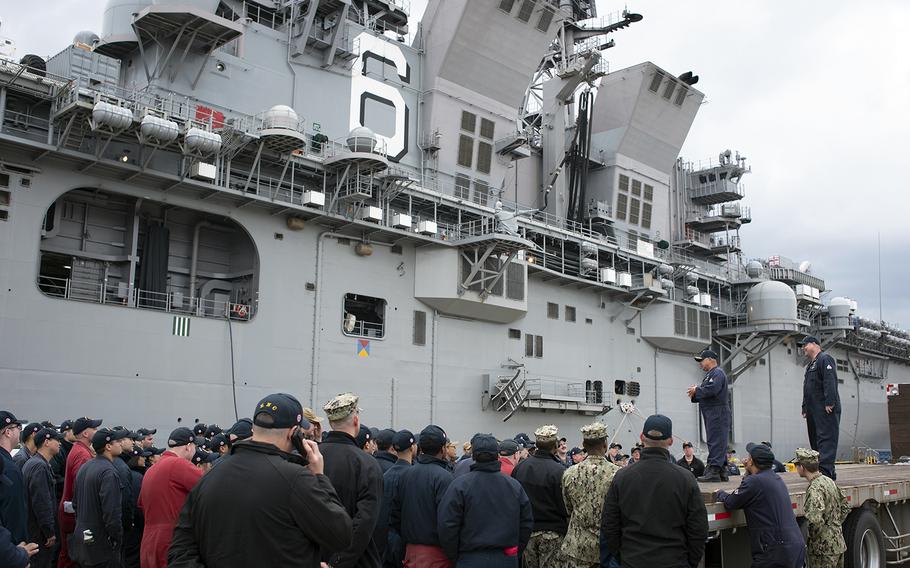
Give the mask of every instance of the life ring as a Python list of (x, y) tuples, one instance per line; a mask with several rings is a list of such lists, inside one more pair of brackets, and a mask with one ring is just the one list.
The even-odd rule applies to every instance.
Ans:
[(246, 318), (248, 314), (248, 306), (241, 304), (235, 304), (232, 311), (239, 317)]

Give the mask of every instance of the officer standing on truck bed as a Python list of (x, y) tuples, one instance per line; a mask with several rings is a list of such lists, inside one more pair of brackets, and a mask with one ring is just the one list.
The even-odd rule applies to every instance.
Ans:
[(709, 452), (704, 476), (697, 478), (701, 482), (718, 482), (727, 480), (726, 466), (724, 452), (727, 447), (731, 420), (728, 393), (728, 381), (726, 375), (718, 365), (718, 356), (713, 350), (705, 350), (695, 357), (705, 374), (701, 384), (697, 386), (693, 385), (687, 389), (687, 393), (693, 403), (698, 403), (704, 423)]
[(841, 414), (841, 405), (839, 397), (836, 362), (832, 356), (823, 352), (817, 338), (813, 336), (808, 336), (798, 343), (809, 360), (805, 373), (802, 408), (802, 415), (806, 420), (809, 440), (812, 449), (819, 452), (819, 468), (822, 473), (832, 479), (836, 479), (835, 463), (839, 436), (839, 426)]

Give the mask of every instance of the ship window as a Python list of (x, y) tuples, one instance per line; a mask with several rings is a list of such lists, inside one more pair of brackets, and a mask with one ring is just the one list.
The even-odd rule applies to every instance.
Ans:
[(553, 19), (555, 13), (552, 7), (548, 6), (545, 6), (541, 13), (540, 17), (536, 26), (537, 30), (545, 33), (547, 32)]
[(385, 313), (387, 303), (384, 299), (352, 293), (347, 293), (344, 297), (342, 320), (342, 328), (345, 335), (361, 337), (382, 338), (385, 334)]
[(642, 204), (641, 217), (641, 227), (645, 229), (651, 229), (652, 208), (652, 204), (646, 202)]
[(476, 127), (476, 115), (467, 111), (463, 111), (461, 118), (461, 130), (474, 134)]
[(677, 106), (682, 106), (684, 102), (687, 95), (688, 90), (685, 86), (681, 86), (677, 92), (676, 97), (674, 103)]
[(538, 358), (543, 358), (543, 337), (539, 335), (535, 337), (535, 341), (534, 356)]
[(484, 206), (488, 205), (489, 191), (489, 186), (484, 182), (480, 180), (474, 180), (474, 197), (473, 201), (478, 204)]
[(473, 138), (462, 134), (459, 138), (459, 142), (457, 160), (458, 165), (469, 168), (472, 167), (473, 149)]
[(710, 313), (704, 311), (699, 313), (699, 339), (710, 340), (711, 332), (711, 328)]
[(0, 221), (7, 221), (9, 217), (8, 211), (6, 210), (0, 210)]
[(642, 183), (638, 180), (632, 180), (631, 191), (632, 195), (640, 197), (641, 195)]
[(629, 223), (635, 225), (639, 224), (640, 216), (640, 200), (636, 198), (632, 198), (630, 202), (629, 215)]
[(559, 305), (555, 303), (547, 302), (547, 317), (550, 319), (559, 319)]
[(491, 173), (492, 152), (493, 148), (491, 144), (482, 141), (478, 143), (477, 160), (477, 170), (482, 173)]
[(481, 118), (480, 127), (480, 136), (488, 139), (492, 140), (494, 136), (495, 124), (494, 122), (490, 120), (485, 118)]
[(11, 199), (11, 192), (6, 190), (0, 190), (0, 206), (9, 206)]
[(508, 337), (511, 339), (521, 339), (521, 330), (517, 329), (509, 329), (508, 332)]
[(663, 99), (670, 100), (676, 85), (673, 80), (668, 80), (667, 84), (665, 87), (663, 94)]
[(617, 201), (616, 216), (618, 220), (626, 220), (628, 203), (628, 198), (626, 194), (620, 193), (617, 196)]
[(10, 178), (9, 174), (6, 174), (0, 173), (0, 187), (9, 187), (10, 183)]
[(694, 308), (688, 307), (690, 308), (686, 308), (687, 313), (686, 316), (687, 331), (687, 335), (691, 337), (698, 337), (699, 326), (698, 321), (698, 311)]
[(630, 179), (628, 176), (620, 174), (619, 179), (619, 190), (621, 191), (628, 192), (629, 188)]
[(530, 334), (525, 334), (525, 356), (530, 357), (534, 356), (534, 335)]
[(588, 325), (593, 325), (593, 319), (591, 318), (586, 318), (585, 323)]
[(616, 380), (614, 383), (614, 393), (617, 395), (624, 395), (626, 391), (626, 382), (623, 380)]
[(674, 334), (679, 335), (686, 335), (686, 330), (685, 307), (681, 305), (674, 305)]
[(653, 199), (653, 186), (646, 184), (644, 186), (644, 199), (648, 201), (654, 200)]
[(515, 0), (501, 0), (499, 5), (499, 9), (509, 14), (510, 14), (514, 6)]
[(537, 0), (524, 0), (521, 6), (517, 15), (517, 18), (521, 21), (525, 23), (529, 21), (534, 9)]
[(524, 266), (514, 262), (509, 265), (507, 272), (507, 282), (506, 297), (511, 300), (524, 301)]
[(566, 305), (565, 308), (565, 320), (569, 322), (576, 322), (576, 309), (574, 306), (570, 306)]
[(426, 311), (416, 310), (415, 309), (414, 314), (413, 345), (422, 346), (426, 344)]
[(663, 74), (659, 71), (654, 74), (648, 89), (652, 92), (657, 93), (659, 89), (660, 85), (663, 80)]
[(470, 200), (470, 189), (471, 181), (468, 176), (461, 174), (456, 174), (455, 179), (454, 195), (457, 199)]

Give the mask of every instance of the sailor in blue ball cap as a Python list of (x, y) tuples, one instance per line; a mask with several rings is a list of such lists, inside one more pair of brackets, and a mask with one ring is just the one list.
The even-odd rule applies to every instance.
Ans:
[(728, 392), (728, 381), (724, 371), (718, 366), (719, 358), (716, 352), (708, 349), (695, 356), (705, 374), (700, 385), (692, 385), (687, 389), (687, 393), (693, 403), (698, 403), (705, 427), (707, 443), (709, 451), (705, 475), (697, 479), (701, 482), (718, 482), (727, 480), (725, 451), (727, 447), (731, 420)]

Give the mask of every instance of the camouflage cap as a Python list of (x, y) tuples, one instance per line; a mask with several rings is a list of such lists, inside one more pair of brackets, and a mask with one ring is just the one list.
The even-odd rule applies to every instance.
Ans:
[(311, 423), (315, 422), (320, 423), (322, 422), (322, 418), (316, 415), (313, 409), (307, 407), (303, 407), (303, 416)]
[(583, 426), (580, 430), (584, 440), (594, 440), (605, 439), (608, 435), (606, 426), (600, 422), (596, 422), (591, 424)]
[(556, 441), (558, 434), (558, 429), (555, 425), (549, 424), (548, 425), (544, 425), (535, 430), (534, 434), (537, 440), (541, 442), (552, 441)]
[(324, 405), (323, 409), (329, 421), (333, 422), (342, 420), (356, 412), (361, 412), (357, 405), (360, 398), (352, 393), (343, 393), (338, 395)]
[(800, 464), (815, 463), (819, 463), (819, 452), (810, 449), (804, 448), (797, 448), (795, 452), (795, 456), (794, 463)]

